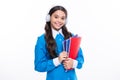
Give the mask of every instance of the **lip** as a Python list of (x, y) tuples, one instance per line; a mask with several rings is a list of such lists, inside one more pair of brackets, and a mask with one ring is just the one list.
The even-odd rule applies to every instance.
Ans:
[(57, 27), (61, 27), (62, 23), (58, 22), (55, 22), (55, 24)]

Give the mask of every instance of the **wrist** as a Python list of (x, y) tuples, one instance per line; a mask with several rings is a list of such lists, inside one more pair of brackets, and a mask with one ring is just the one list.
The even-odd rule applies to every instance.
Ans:
[(76, 68), (78, 64), (78, 61), (77, 60), (73, 60), (73, 64), (72, 68)]
[(58, 60), (61, 64), (62, 61), (60, 57), (58, 57)]
[(53, 61), (54, 65), (57, 66), (61, 64), (58, 57), (56, 58), (54, 58)]

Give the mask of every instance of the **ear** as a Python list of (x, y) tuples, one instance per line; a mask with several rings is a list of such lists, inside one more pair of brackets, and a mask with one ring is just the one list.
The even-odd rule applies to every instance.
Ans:
[(46, 17), (46, 22), (50, 22), (50, 16), (49, 13)]

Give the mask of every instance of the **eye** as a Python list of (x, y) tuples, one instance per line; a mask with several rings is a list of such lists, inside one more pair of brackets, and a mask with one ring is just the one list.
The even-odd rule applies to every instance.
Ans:
[(58, 17), (59, 16), (55, 16), (53, 17), (57, 19)]
[(65, 18), (63, 17), (60, 19), (65, 20)]

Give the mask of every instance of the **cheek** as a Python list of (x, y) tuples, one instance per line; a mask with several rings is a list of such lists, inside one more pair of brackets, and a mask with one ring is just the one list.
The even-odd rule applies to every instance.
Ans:
[(66, 19), (62, 21), (65, 23), (67, 23), (67, 19)]
[(54, 24), (55, 20), (53, 19), (50, 20), (51, 24)]
[(67, 20), (63, 21), (63, 25), (67, 23), (66, 21)]

